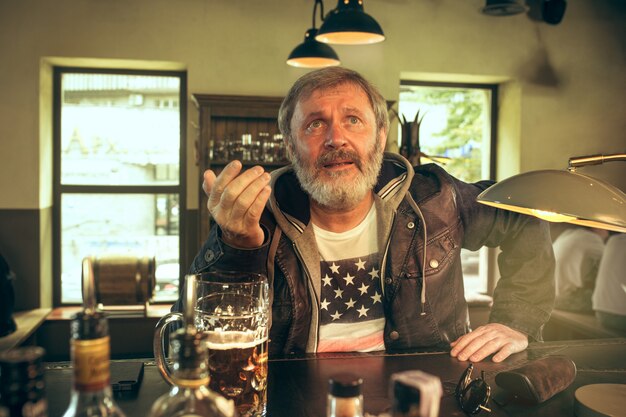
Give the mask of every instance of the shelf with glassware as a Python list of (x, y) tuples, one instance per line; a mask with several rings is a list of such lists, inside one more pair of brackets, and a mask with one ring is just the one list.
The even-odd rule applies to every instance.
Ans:
[[(283, 138), (279, 131), (277, 121), (279, 107), (282, 101), (281, 97), (193, 94), (193, 99), (199, 112), (198, 137), (196, 143), (197, 154), (196, 160), (201, 178), (206, 169), (211, 169), (218, 174), (225, 165), (235, 159), (240, 160), (245, 168), (260, 164), (268, 171), (281, 167), (287, 164)], [(199, 192), (199, 244), (201, 245), (208, 235), (211, 223), (206, 207), (207, 199), (203, 192)]]

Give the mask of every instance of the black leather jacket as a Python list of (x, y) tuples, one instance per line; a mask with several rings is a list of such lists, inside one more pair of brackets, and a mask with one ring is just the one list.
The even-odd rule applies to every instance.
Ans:
[[(501, 277), (495, 289), (490, 321), (501, 323), (529, 335), (532, 339), (541, 340), (541, 328), (550, 316), (554, 300), (554, 256), (547, 224), (534, 218), (476, 203), (476, 195), (493, 183), (486, 181), (470, 184), (459, 181), (434, 164), (413, 168), (398, 154), (386, 154), (376, 189), (379, 249), (383, 252), (381, 270), (385, 317), (384, 341), (387, 351), (421, 347), (448, 347), (449, 343), (470, 330), (467, 304), (465, 298), (460, 253), (461, 248), (477, 250), (484, 246), (501, 248), (498, 262)], [(258, 249), (240, 249), (228, 246), (220, 238), (220, 228), (213, 227), (208, 238), (193, 263), (191, 272), (214, 270), (240, 270), (266, 273), (271, 281), (272, 321), (270, 332), (270, 355), (316, 350), (317, 342), (320, 277), (320, 262), (310, 221), (309, 201), (289, 166), (272, 173), (273, 192), (261, 221), (266, 233), (265, 243)], [(421, 275), (425, 265), (425, 281)]]

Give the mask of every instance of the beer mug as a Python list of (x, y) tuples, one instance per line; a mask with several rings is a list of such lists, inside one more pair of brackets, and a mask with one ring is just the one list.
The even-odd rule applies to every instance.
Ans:
[[(195, 279), (189, 280), (195, 287), (194, 323), (197, 330), (206, 333), (210, 382), (209, 388), (227, 398), (233, 400), (241, 417), (266, 416), (268, 360), (269, 291), (267, 278), (260, 274), (237, 272), (208, 272), (195, 275)], [(171, 372), (165, 360), (163, 351), (165, 332), (168, 324), (177, 321), (184, 322), (183, 314), (174, 312), (166, 315), (157, 324), (154, 336), (154, 348), (155, 360), (165, 380), (172, 384)]]

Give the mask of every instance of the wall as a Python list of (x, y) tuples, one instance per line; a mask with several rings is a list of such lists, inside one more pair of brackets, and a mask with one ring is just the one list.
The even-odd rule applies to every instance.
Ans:
[[(14, 270), (26, 278), (19, 285), (21, 292), (41, 287), (50, 292), (51, 147), (49, 66), (58, 63), (68, 65), (92, 64), (118, 66), (121, 60), (135, 60), (134, 65), (155, 67), (188, 70), (188, 93), (268, 95), (281, 96), (304, 70), (286, 66), (285, 60), (292, 48), (302, 41), (305, 30), (311, 26), (312, 0), (275, 0), (267, 3), (255, 0), (107, 0), (0, 0), (0, 171), (0, 251), (14, 253)], [(506, 81), (508, 97), (515, 97), (515, 103), (501, 103), (506, 114), (501, 147), (498, 172), (501, 178), (520, 171), (565, 167), (569, 156), (626, 151), (624, 86), (626, 2), (619, 0), (570, 0), (563, 22), (557, 27), (531, 20), (527, 16), (493, 17), (480, 14), (484, 0), (367, 0), (364, 9), (378, 20), (388, 37), (384, 43), (368, 46), (334, 46), (344, 66), (358, 70), (378, 85), (388, 99), (397, 99), (400, 73), (418, 73), (434, 78), (463, 79), (474, 77)], [(198, 173), (193, 168), (194, 122), (197, 116), (190, 101), (188, 135), (189, 187), (188, 208), (197, 210)], [(616, 163), (584, 171), (610, 181), (626, 191), (625, 165)], [(16, 210), (28, 218), (27, 234), (11, 229)], [(41, 299), (18, 300), (18, 307), (30, 308), (49, 303), (49, 295), (43, 294)], [(326, 0), (326, 12), (336, 5), (333, 0)]]

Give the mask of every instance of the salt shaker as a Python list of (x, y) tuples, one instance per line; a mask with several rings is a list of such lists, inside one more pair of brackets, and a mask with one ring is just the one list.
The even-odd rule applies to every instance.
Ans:
[(351, 374), (338, 374), (329, 379), (327, 410), (327, 417), (363, 417), (363, 397), (361, 391), (361, 387), (363, 382), (362, 378), (356, 376)]

